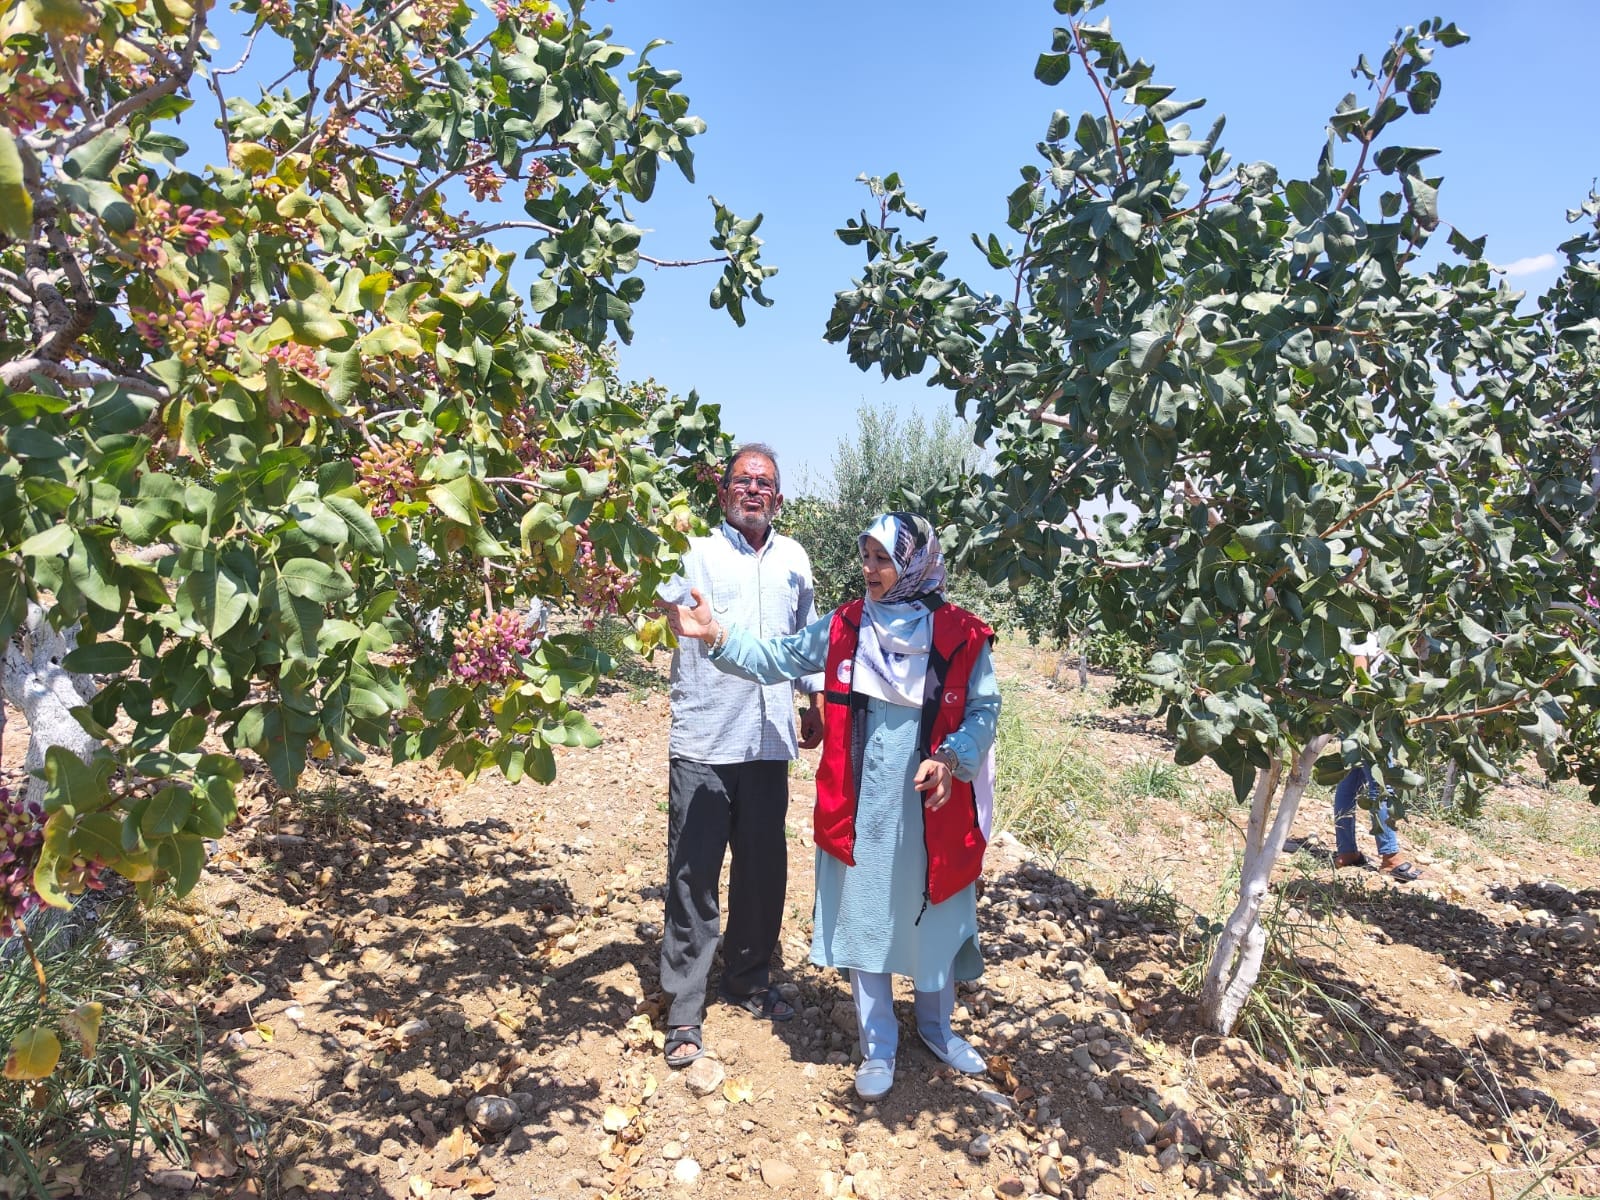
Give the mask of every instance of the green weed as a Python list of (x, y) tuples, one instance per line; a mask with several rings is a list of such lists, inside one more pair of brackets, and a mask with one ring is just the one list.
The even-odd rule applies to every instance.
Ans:
[[(1356, 994), (1314, 978), (1302, 965), (1301, 949), (1314, 943), (1336, 955), (1344, 943), (1333, 920), (1336, 895), (1320, 876), (1326, 869), (1308, 855), (1295, 855), (1286, 861), (1292, 876), (1272, 891), (1261, 918), (1267, 941), (1258, 979), (1234, 1030), (1265, 1055), (1270, 1047), (1284, 1054), (1298, 1070), (1308, 1070), (1311, 1057), (1329, 1065), (1359, 1050), (1364, 1042), (1383, 1048), (1385, 1038), (1362, 1017), (1362, 1003)], [(1198, 995), (1224, 922), (1238, 898), (1239, 866), (1237, 857), (1215, 892), (1210, 915), (1196, 915), (1191, 957), (1179, 975), (1179, 987)]]
[(1138, 917), (1141, 922), (1156, 925), (1165, 929), (1177, 929), (1180, 923), (1180, 903), (1165, 880), (1150, 876), (1117, 894), (1116, 898), (1120, 908)]
[(190, 1138), (207, 1122), (235, 1139), (252, 1140), (261, 1134), (216, 1060), (207, 1056), (205, 1034), (194, 1011), (169, 991), (181, 968), (176, 959), (185, 955), (177, 937), (151, 936), (141, 916), (116, 913), (69, 938), (59, 923), (40, 935), (36, 949), (50, 986), (45, 997), (26, 953), (0, 961), (0, 1045), (8, 1045), (19, 1031), (35, 1026), (53, 1027), (79, 1005), (99, 1003), (104, 1010), (94, 1055), (86, 1057), (69, 1038), (55, 1072), (38, 1082), (0, 1081), (0, 1160), (10, 1164), (0, 1175), (0, 1193), (47, 1197), (54, 1165), (84, 1161), (94, 1148), (116, 1148), (129, 1174), (117, 1194), (126, 1193), (135, 1163), (149, 1150), (181, 1165), (190, 1159)]
[(1074, 748), (1071, 725), (1051, 727), (1039, 712), (1024, 712), (1013, 694), (1008, 694), (1000, 720), (997, 754), (996, 827), (1008, 830), (1032, 850), (1060, 857), (1087, 857), (1091, 835), (1088, 823), (1106, 804), (1105, 772), (1091, 756)]
[(1118, 775), (1118, 790), (1129, 797), (1148, 798), (1181, 801), (1186, 797), (1188, 789), (1186, 773), (1172, 761), (1150, 758), (1126, 765)]

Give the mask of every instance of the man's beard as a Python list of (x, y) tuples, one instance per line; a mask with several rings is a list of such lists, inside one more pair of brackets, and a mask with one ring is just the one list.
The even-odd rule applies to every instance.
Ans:
[(736, 510), (726, 516), (727, 522), (748, 539), (764, 537), (770, 530), (774, 518), (770, 512), (762, 512), (758, 514), (743, 513)]

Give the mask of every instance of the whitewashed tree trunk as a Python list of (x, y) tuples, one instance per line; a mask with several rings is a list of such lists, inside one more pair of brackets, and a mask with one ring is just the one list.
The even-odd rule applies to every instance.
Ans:
[(1266, 769), (1258, 771), (1247, 827), (1238, 903), (1226, 922), (1205, 977), (1199, 1000), (1200, 1021), (1220, 1034), (1230, 1034), (1258, 977), (1266, 946), (1266, 934), (1260, 920), (1274, 866), (1310, 778), (1311, 768), (1332, 736), (1324, 734), (1313, 739), (1295, 757), (1275, 813), (1272, 809), (1283, 773), (1284, 755), (1275, 753)]
[[(63, 746), (87, 762), (101, 745), (74, 718), (70, 709), (88, 703), (99, 689), (92, 676), (70, 673), (60, 663), (76, 646), (77, 625), (58, 631), (49, 624), (44, 608), (30, 602), (26, 622), (6, 644), (0, 662), (0, 694), (20, 711), (31, 733), (23, 765), (29, 773), (43, 770), (46, 751), (52, 746)], [(43, 801), (44, 781), (30, 776), (25, 793), (28, 800)]]

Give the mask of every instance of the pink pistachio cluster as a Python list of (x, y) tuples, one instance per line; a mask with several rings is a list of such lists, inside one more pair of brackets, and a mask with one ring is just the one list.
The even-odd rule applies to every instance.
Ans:
[(500, 192), (506, 181), (492, 163), (476, 163), (467, 171), (465, 179), (466, 187), (475, 200), (481, 202), (485, 200), (499, 200)]
[(215, 211), (186, 204), (174, 205), (153, 191), (149, 175), (141, 174), (135, 182), (124, 188), (124, 194), (135, 213), (134, 228), (121, 239), (141, 264), (158, 268), (167, 264), (169, 243), (179, 245), (189, 255), (200, 254), (210, 245), (211, 231), (223, 223), (223, 217)]
[(532, 201), (538, 200), (553, 188), (552, 174), (545, 162), (535, 159), (527, 167), (527, 184), (525, 190), (525, 199)]
[(503, 608), (485, 615), (475, 611), (468, 621), (466, 629), (457, 633), (455, 639), (457, 649), (450, 662), (451, 673), (461, 682), (470, 686), (481, 684), (502, 686), (519, 675), (518, 658), (529, 653), (538, 634), (518, 612)]
[(556, 13), (546, 0), (494, 0), (492, 7), (498, 19), (505, 21), (520, 21), (524, 17), (537, 32), (544, 32), (552, 27), (556, 20)]
[(253, 306), (234, 313), (212, 311), (206, 307), (204, 294), (198, 290), (177, 293), (174, 299), (176, 308), (169, 310), (131, 308), (135, 329), (147, 344), (156, 349), (166, 348), (186, 364), (213, 357), (224, 347), (233, 345), (237, 332), (265, 323), (265, 314)]
[(391, 443), (380, 446), (370, 446), (353, 459), (362, 492), (370, 499), (372, 516), (379, 517), (388, 515), (393, 505), (410, 497), (419, 485), (410, 448), (402, 444)]
[[(14, 936), (28, 914), (41, 906), (42, 900), (33, 884), (44, 834), (44, 814), (41, 806), (0, 786), (0, 940)], [(68, 895), (79, 895), (85, 890), (104, 890), (103, 864), (76, 854), (68, 865), (57, 867), (57, 883)]]
[(632, 581), (613, 560), (601, 558), (588, 538), (586, 526), (578, 526), (579, 540), (573, 572), (573, 590), (576, 601), (585, 612), (584, 627), (593, 630), (602, 616), (616, 614), (621, 597)]
[(33, 875), (43, 837), (43, 811), (39, 805), (26, 803), (20, 796), (13, 797), (9, 789), (0, 786), (0, 939), (14, 936), (21, 921), (42, 903), (33, 885)]
[(19, 133), (30, 133), (41, 127), (48, 131), (58, 131), (67, 128), (77, 102), (76, 93), (70, 84), (62, 80), (45, 80), (32, 73), (28, 55), (19, 51), (0, 56), (0, 77), (9, 77), (10, 81), (4, 88), (6, 95), (6, 124)]
[(329, 368), (319, 361), (316, 349), (296, 342), (283, 342), (270, 347), (266, 353), (266, 357), (276, 362), (285, 369), (294, 371), (313, 382), (322, 382), (329, 376)]

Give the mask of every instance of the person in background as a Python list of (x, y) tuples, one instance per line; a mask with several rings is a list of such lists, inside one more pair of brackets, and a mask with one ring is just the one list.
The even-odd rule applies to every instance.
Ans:
[[(664, 1051), (671, 1068), (685, 1067), (703, 1054), (702, 1024), (709, 979), (722, 925), (718, 894), (724, 858), (732, 851), (719, 997), (769, 1021), (788, 1021), (795, 1012), (770, 983), (770, 964), (778, 944), (787, 880), (786, 818), (789, 761), (797, 755), (793, 684), (767, 686), (728, 678), (712, 667), (698, 642), (680, 645), (672, 661), (670, 698), (668, 871), (660, 961), (662, 988), (670, 995)], [(764, 444), (747, 444), (737, 449), (727, 463), (717, 492), (724, 520), (709, 536), (693, 539), (679, 578), (662, 594), (666, 600), (694, 589), (721, 619), (738, 622), (768, 637), (804, 628), (816, 616), (811, 562), (801, 545), (771, 529), (783, 500), (776, 453)], [(800, 715), (800, 747), (813, 748), (822, 740), (821, 679), (799, 681), (807, 702)]]
[[(1400, 854), (1397, 833), (1391, 822), (1386, 796), (1377, 786), (1367, 765), (1352, 768), (1336, 787), (1333, 800), (1336, 848), (1335, 867), (1366, 866), (1369, 860), (1357, 849), (1355, 824), (1359, 796), (1365, 791), (1374, 798), (1375, 806), (1372, 812), (1373, 831), (1380, 860), (1379, 868), (1399, 882), (1411, 882), (1421, 878), (1422, 872)], [(1378, 669), (1387, 655), (1374, 638), (1370, 637), (1349, 647), (1354, 666), (1359, 670), (1370, 673)]]
[(993, 746), (1001, 700), (989, 652), (994, 633), (981, 619), (942, 598), (945, 573), (938, 541), (928, 520), (907, 512), (879, 516), (858, 538), (866, 594), (792, 635), (762, 638), (758, 630), (722, 619), (700, 591), (669, 613), (676, 632), (707, 644), (711, 663), (734, 676), (765, 683), (823, 672), (827, 717), (814, 817), (816, 892), (811, 958), (816, 964), (848, 970), (859, 1024), (861, 1057), (854, 1084), (860, 1097), (874, 1101), (889, 1092), (895, 1077), (898, 1031), (892, 1004), (893, 975), (913, 980), (915, 1024), (924, 1043), (942, 1063), (974, 1075), (986, 1069), (983, 1056), (950, 1028), (956, 982), (981, 975), (975, 886), (993, 816)]

